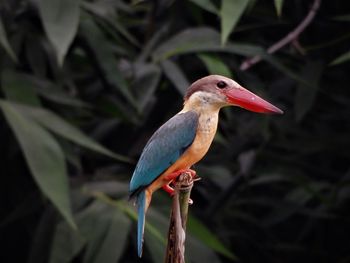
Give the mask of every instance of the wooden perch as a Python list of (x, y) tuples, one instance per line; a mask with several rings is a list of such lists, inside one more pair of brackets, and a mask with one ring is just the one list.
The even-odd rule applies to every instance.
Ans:
[(198, 178), (193, 178), (190, 174), (186, 173), (182, 173), (178, 178), (175, 184), (175, 193), (173, 199), (171, 215), (168, 234), (168, 241), (165, 260), (165, 263), (184, 263), (185, 242), (186, 234), (186, 227), (189, 203), (191, 203), (190, 195), (194, 182)]

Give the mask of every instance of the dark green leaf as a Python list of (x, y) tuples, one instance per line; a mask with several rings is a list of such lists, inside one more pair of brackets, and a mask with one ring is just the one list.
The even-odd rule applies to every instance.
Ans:
[(17, 63), (17, 59), (16, 55), (13, 50), (8, 40), (4, 26), (0, 15), (0, 43), (1, 45), (13, 61)]
[(213, 250), (209, 249), (208, 248), (202, 241), (190, 235), (186, 235), (186, 243), (185, 258), (188, 258), (190, 262), (197, 263), (207, 262), (216, 263), (220, 263), (222, 262), (219, 257)]
[(118, 181), (92, 181), (94, 182), (89, 182), (84, 185), (84, 189), (85, 189), (89, 192), (101, 192), (107, 195), (113, 196), (113, 197), (117, 196), (122, 197), (128, 195), (129, 192), (127, 183)]
[(89, 149), (116, 159), (120, 161), (127, 162), (132, 162), (129, 158), (116, 154), (107, 149), (90, 138), (83, 133), (78, 129), (54, 113), (44, 109), (25, 106), (23, 105), (16, 105), (15, 107), (23, 114), (29, 117), (41, 125), (53, 132), (73, 142)]
[(249, 181), (249, 184), (253, 186), (256, 185), (265, 184), (269, 184), (285, 182), (291, 181), (291, 179), (286, 176), (284, 176), (280, 174), (262, 174), (257, 177)]
[[(100, 252), (101, 245), (103, 244), (104, 240), (108, 233), (111, 222), (112, 215), (111, 211), (107, 210), (107, 205), (103, 203), (98, 204), (101, 201), (96, 201), (89, 207), (89, 213), (86, 213), (84, 218), (79, 219), (79, 227), (81, 227), (84, 236), (88, 241), (86, 249), (84, 253), (84, 263), (90, 263), (94, 261), (94, 257)], [(92, 207), (96, 207), (96, 209), (92, 209)]]
[(182, 95), (184, 95), (186, 91), (190, 84), (185, 75), (182, 71), (178, 65), (170, 60), (166, 60), (161, 62), (162, 69), (163, 69), (165, 74), (180, 93)]
[(137, 40), (124, 26), (124, 24), (119, 22), (118, 20), (118, 16), (113, 14), (115, 13), (110, 11), (110, 7), (111, 3), (106, 1), (107, 2), (100, 1), (98, 2), (89, 3), (87, 2), (83, 2), (83, 5), (84, 9), (90, 12), (95, 15), (96, 19), (98, 19), (107, 31), (111, 30), (112, 34), (116, 32), (121, 34), (124, 37), (132, 44), (138, 46), (140, 45)]
[(280, 17), (281, 16), (283, 4), (284, 0), (274, 0), (274, 4), (276, 9), (277, 15)]
[(37, 195), (33, 196), (26, 197), (24, 201), (19, 204), (12, 211), (0, 220), (0, 229), (3, 228), (7, 227), (8, 225), (13, 224), (17, 221), (22, 220), (27, 217), (34, 212), (39, 210), (42, 204), (42, 200), (39, 199)]
[(209, 0), (189, 0), (194, 3), (203, 9), (214, 14), (218, 14), (219, 12), (218, 8)]
[(202, 61), (205, 65), (207, 69), (210, 74), (215, 74), (222, 75), (227, 77), (232, 78), (232, 74), (230, 70), (226, 65), (218, 56), (207, 54), (199, 54), (198, 56)]
[(221, 23), (221, 43), (222, 45), (226, 44), (228, 38), (230, 34), (234, 29), (239, 20), (246, 8), (249, 2), (249, 0), (222, 0), (221, 5), (220, 13)]
[(53, 238), (49, 263), (70, 263), (78, 253), (82, 250), (85, 245), (87, 241), (82, 237), (78, 231), (72, 231), (65, 222), (60, 222), (56, 227), (55, 233)]
[(64, 91), (64, 90), (54, 83), (49, 81), (49, 80), (38, 78), (30, 78), (28, 81), (32, 83), (32, 85), (35, 85), (35, 89), (38, 94), (44, 98), (53, 102), (64, 105), (75, 107), (91, 107), (89, 104), (71, 95)]
[[(29, 255), (28, 256), (28, 261), (25, 263), (47, 263), (50, 256), (51, 251), (52, 243), (47, 241), (49, 240), (51, 241), (55, 233), (56, 227), (55, 223), (57, 220), (57, 214), (53, 207), (49, 206), (44, 212), (41, 216), (31, 242)], [(72, 231), (68, 224), (66, 224), (67, 228)], [(29, 204), (28, 207), (32, 207)]]
[(0, 104), (7, 121), (12, 129), (20, 145), (29, 168), (36, 182), (41, 190), (51, 201), (69, 224), (72, 228), (76, 228), (71, 211), (69, 197), (69, 188), (65, 160), (62, 150), (53, 136), (35, 122), (23, 115), (14, 104), (1, 100)]
[(157, 66), (152, 64), (144, 65), (137, 65), (135, 72), (135, 80), (132, 84), (132, 87), (135, 92), (138, 102), (138, 108), (141, 113), (147, 108), (153, 97), (154, 100), (154, 94), (159, 82), (160, 78), (160, 68)]
[(206, 245), (215, 251), (227, 257), (232, 260), (236, 260), (237, 259), (235, 255), (221, 243), (217, 237), (203, 224), (193, 216), (190, 216), (188, 222), (188, 231), (200, 240)]
[(128, 102), (136, 108), (137, 108), (137, 104), (135, 99), (132, 95), (129, 87), (123, 75), (119, 70), (119, 66), (118, 61), (114, 55), (114, 51), (111, 43), (110, 43), (90, 17), (81, 22), (82, 33), (86, 39), (93, 50), (95, 57), (97, 61), (98, 65), (104, 73), (106, 80), (110, 86), (116, 89), (123, 95), (124, 95)]
[(220, 34), (216, 31), (210, 28), (203, 27), (201, 28), (191, 28), (180, 32), (166, 41), (162, 43), (159, 47), (155, 49), (152, 55), (153, 59), (157, 61), (167, 59), (175, 55), (183, 54), (201, 51), (216, 50), (220, 49)]
[[(247, 56), (259, 55), (264, 54), (263, 49), (257, 46), (252, 45), (248, 44), (234, 43), (230, 43), (223, 47), (220, 43), (220, 34), (212, 28), (202, 27), (198, 28), (190, 28), (180, 32), (161, 44), (153, 53), (152, 56), (155, 61), (160, 61), (165, 60), (173, 56), (177, 55), (181, 55), (190, 53), (201, 52), (222, 52), (235, 54)], [(264, 58), (267, 56), (266, 54)]]
[(39, 0), (37, 1), (42, 22), (46, 33), (53, 46), (55, 47), (57, 55), (57, 60), (60, 66), (62, 65), (67, 52), (69, 47), (73, 40), (76, 34), (78, 27), (80, 12), (80, 0)]
[(350, 51), (349, 51), (347, 52), (346, 52), (339, 56), (330, 63), (330, 66), (338, 65), (346, 62), (350, 60)]
[(167, 214), (161, 213), (155, 209), (151, 209), (147, 214), (147, 223), (149, 226), (156, 227), (157, 233), (150, 229), (145, 233), (145, 248), (149, 251), (152, 258), (154, 262), (159, 261), (159, 258), (165, 258), (166, 242), (166, 234), (168, 230), (169, 219)]
[(39, 99), (35, 91), (35, 87), (26, 75), (17, 73), (12, 71), (4, 71), (1, 76), (2, 82), (2, 88), (6, 98), (12, 101), (17, 102), (23, 103), (36, 106), (40, 105)]
[(350, 21), (350, 14), (345, 14), (347, 15), (341, 15), (333, 17), (333, 20), (339, 21), (343, 21), (348, 22)]
[(121, 257), (128, 240), (128, 236), (130, 229), (131, 223), (130, 219), (123, 214), (120, 210), (114, 208), (110, 224), (106, 234), (105, 233), (104, 239), (100, 245), (99, 251), (96, 254), (93, 261), (88, 261), (91, 262), (98, 263), (102, 262), (109, 263), (119, 262), (120, 257)]
[[(131, 206), (130, 202), (124, 201), (125, 200), (120, 201), (116, 201), (110, 198), (104, 194), (102, 193), (98, 193), (98, 192), (94, 194), (98, 199), (115, 207), (121, 210), (122, 211), (130, 218), (134, 221), (137, 221), (137, 214), (134, 208), (132, 207)], [(145, 227), (145, 231), (154, 236), (158, 241), (164, 243), (165, 245), (165, 240), (161, 233), (160, 234), (159, 228), (154, 225), (150, 224), (150, 222), (146, 221)], [(163, 220), (164, 216), (161, 216), (157, 215), (158, 219)], [(153, 214), (152, 213), (152, 208), (150, 208), (148, 212), (149, 215)], [(157, 214), (159, 213), (154, 212)]]
[(42, 97), (46, 99), (61, 105), (76, 107), (81, 108), (89, 108), (92, 106), (87, 103), (83, 101), (73, 97), (54, 86), (51, 87), (53, 88), (40, 88), (38, 85), (36, 88), (36, 92)]
[(319, 81), (323, 70), (323, 66), (320, 62), (314, 61), (306, 64), (303, 69), (301, 75), (307, 82), (312, 85), (307, 86), (299, 83), (296, 94), (295, 99), (295, 110), (296, 118), (299, 122), (303, 118), (306, 113), (310, 110), (313, 105), (317, 92), (319, 85)]
[(42, 43), (41, 38), (28, 34), (30, 36), (27, 36), (25, 43), (25, 51), (26, 57), (30, 66), (32, 70), (36, 76), (45, 77), (47, 73), (48, 67), (47, 58)]

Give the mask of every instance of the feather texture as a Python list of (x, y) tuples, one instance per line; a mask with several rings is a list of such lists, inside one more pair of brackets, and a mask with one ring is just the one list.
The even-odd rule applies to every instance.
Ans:
[(138, 217), (137, 245), (139, 258), (142, 256), (143, 246), (143, 241), (145, 222), (145, 215), (149, 202), (151, 197), (147, 195), (146, 188), (149, 185), (155, 180), (168, 168), (179, 159), (183, 153), (192, 143), (195, 137), (198, 124), (198, 114), (192, 110), (184, 113), (179, 113), (165, 123), (155, 132), (146, 145), (137, 164), (132, 178), (130, 184), (130, 195), (137, 197)]
[(192, 143), (195, 137), (198, 124), (198, 114), (192, 110), (184, 113), (180, 113), (171, 118), (156, 131), (150, 139), (145, 147), (137, 164), (130, 183), (130, 191), (131, 195), (139, 190), (144, 188), (150, 184), (177, 160), (182, 154)]
[(138, 213), (138, 219), (137, 236), (138, 240), (137, 238), (138, 256), (141, 257), (142, 255), (143, 239), (144, 233), (145, 219), (146, 199), (146, 195), (145, 191), (141, 191), (138, 195), (137, 199)]

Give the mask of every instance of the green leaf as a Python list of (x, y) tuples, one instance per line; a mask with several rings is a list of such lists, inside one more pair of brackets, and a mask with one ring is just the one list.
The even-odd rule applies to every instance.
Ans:
[(140, 65), (135, 65), (135, 80), (132, 84), (132, 87), (135, 92), (136, 98), (138, 102), (138, 108), (140, 112), (144, 112), (148, 107), (147, 107), (152, 100), (155, 99), (154, 94), (158, 85), (160, 78), (161, 73), (159, 67), (153, 64), (142, 64)]
[[(48, 242), (49, 239), (51, 241), (55, 233), (56, 227), (55, 223), (57, 222), (57, 214), (53, 206), (48, 206), (41, 214), (34, 232), (32, 235), (32, 239), (30, 243), (30, 249), (27, 257), (26, 263), (47, 263), (51, 252), (52, 242)], [(73, 231), (65, 221), (61, 221), (66, 223), (67, 228), (71, 231)], [(36, 203), (43, 201), (36, 197)], [(32, 208), (32, 204), (28, 203), (27, 207)]]
[(152, 55), (153, 60), (158, 61), (164, 60), (176, 55), (189, 53), (203, 51), (215, 51), (220, 50), (220, 34), (213, 29), (205, 27), (200, 27), (196, 28), (190, 28), (182, 31), (178, 33), (163, 43), (155, 49)]
[(94, 151), (108, 156), (124, 162), (132, 162), (129, 158), (114, 153), (93, 140), (87, 136), (78, 129), (72, 125), (67, 122), (59, 116), (54, 113), (44, 109), (26, 106), (17, 104), (16, 107), (22, 114), (27, 116), (46, 128), (51, 131), (77, 144)]
[(96, 2), (91, 2), (93, 3), (83, 2), (82, 7), (88, 12), (94, 15), (95, 19), (100, 23), (107, 32), (109, 31), (113, 37), (117, 33), (121, 34), (124, 37), (132, 44), (136, 46), (140, 46), (137, 39), (125, 28), (125, 24), (118, 22), (118, 16), (111, 9), (111, 2), (100, 1)]
[(284, 0), (274, 0), (274, 3), (278, 17), (279, 17), (281, 16), (283, 4)]
[(32, 70), (34, 74), (34, 75), (43, 77), (46, 76), (47, 72), (49, 69), (47, 61), (47, 57), (48, 55), (45, 51), (43, 46), (45, 45), (40, 37), (36, 35), (32, 34), (29, 33), (26, 37), (24, 45), (26, 58), (28, 62), (29, 66)]
[(99, 250), (95, 255), (94, 259), (91, 263), (101, 263), (99, 262), (110, 263), (119, 262), (120, 258), (123, 253), (128, 240), (128, 235), (130, 231), (131, 224), (131, 220), (123, 213), (118, 209), (114, 208), (113, 211), (108, 229), (100, 245)]
[(0, 43), (1, 45), (13, 61), (17, 63), (18, 61), (16, 55), (13, 50), (8, 40), (4, 26), (0, 15)]
[(249, 185), (253, 186), (263, 184), (271, 185), (274, 183), (288, 182), (292, 181), (286, 176), (280, 175), (282, 174), (276, 174), (273, 173), (269, 174), (262, 174), (257, 177), (252, 179), (249, 181)]
[(225, 45), (230, 34), (234, 29), (236, 25), (246, 8), (249, 2), (249, 0), (222, 0), (221, 5), (220, 13), (221, 23), (221, 45)]
[[(248, 44), (236, 43), (229, 43), (225, 46), (220, 45), (220, 34), (211, 28), (203, 27), (198, 28), (191, 28), (180, 32), (163, 43), (159, 47), (155, 49), (152, 55), (153, 60), (157, 62), (165, 60), (177, 55), (182, 55), (190, 53), (207, 52), (216, 52), (229, 53), (246, 56), (252, 56), (259, 55), (270, 64), (291, 78), (309, 87), (311, 84), (283, 64), (276, 58), (268, 54), (266, 54), (262, 48), (258, 46)], [(170, 70), (165, 73), (169, 76), (173, 73), (170, 65)], [(163, 69), (166, 70), (163, 64)]]
[(55, 85), (53, 83), (48, 84), (52, 86), (50, 87), (43, 88), (39, 86), (35, 87), (36, 92), (42, 97), (46, 99), (55, 103), (67, 106), (82, 108), (91, 108), (91, 105), (83, 101), (73, 97), (71, 95), (64, 91), (60, 89)]
[(350, 51), (346, 52), (335, 59), (330, 63), (330, 66), (333, 66), (341, 64), (346, 62), (350, 60)]
[(222, 75), (227, 77), (232, 78), (232, 74), (230, 70), (226, 65), (218, 56), (207, 54), (199, 54), (198, 56), (200, 59), (205, 65), (207, 69), (210, 74), (215, 74)]
[(314, 102), (318, 89), (319, 85), (319, 81), (321, 77), (323, 70), (323, 66), (320, 62), (316, 61), (311, 61), (306, 64), (303, 69), (301, 75), (307, 82), (312, 85), (307, 86), (299, 82), (297, 89), (295, 99), (295, 108), (296, 120), (300, 121), (311, 108)]
[(207, 227), (194, 217), (190, 216), (188, 221), (188, 225), (187, 227), (190, 233), (192, 234), (200, 240), (206, 245), (215, 251), (233, 260), (237, 260), (237, 257), (219, 241), (219, 240)]
[[(312, 85), (300, 77), (294, 72), (283, 64), (276, 58), (270, 55), (265, 53), (261, 47), (253, 45), (238, 43), (229, 43), (225, 46), (220, 45), (220, 34), (211, 28), (203, 27), (198, 28), (192, 28), (182, 31), (160, 45), (159, 47), (155, 49), (152, 55), (153, 60), (157, 62), (165, 60), (177, 55), (182, 55), (190, 53), (207, 52), (219, 52), (228, 53), (246, 56), (253, 56), (257, 55), (261, 57), (273, 66), (291, 78), (307, 86)], [(170, 70), (165, 73), (169, 76), (173, 73), (170, 65)], [(166, 66), (162, 68), (166, 71)]]
[(52, 243), (50, 256), (49, 263), (67, 263), (71, 262), (74, 258), (83, 248), (87, 241), (82, 237), (78, 231), (74, 231), (64, 222), (60, 222), (56, 227)]
[(108, 205), (97, 200), (88, 208), (88, 213), (84, 213), (84, 219), (83, 216), (79, 222), (79, 228), (88, 242), (84, 254), (84, 263), (90, 263), (94, 262), (94, 258), (99, 252), (102, 244), (108, 232), (111, 223), (112, 215), (112, 211), (108, 209)]
[(80, 0), (39, 0), (37, 1), (42, 22), (46, 33), (50, 41), (55, 48), (56, 51), (58, 64), (62, 66), (65, 57), (69, 47), (73, 40), (76, 34), (78, 27), (80, 12)]
[[(145, 228), (146, 235), (148, 233), (154, 237), (157, 241), (158, 242), (160, 242), (165, 245), (166, 242), (160, 230), (160, 226), (159, 223), (160, 221), (163, 227), (164, 223), (164, 217), (166, 221), (166, 219), (163, 215), (155, 211), (154, 209), (150, 208), (148, 211), (148, 218), (150, 219), (154, 218), (153, 219), (157, 221), (157, 227), (156, 224), (152, 224), (149, 222), (153, 220), (150, 220), (146, 221)], [(124, 201), (126, 200), (118, 201), (114, 200), (109, 197), (103, 193), (99, 192), (93, 194), (96, 198), (113, 206), (119, 209), (125, 213), (128, 217), (134, 221), (137, 221), (138, 219), (137, 213), (136, 213), (135, 209), (131, 207), (130, 202)], [(157, 216), (152, 218), (152, 214)]]
[[(99, 201), (99, 200), (95, 200), (90, 204), (83, 210), (76, 214), (76, 221), (78, 226), (79, 232), (79, 238), (74, 237), (73, 242), (70, 246), (75, 247), (80, 247), (80, 243), (84, 243), (85, 246), (84, 251), (84, 263), (91, 262), (96, 254), (99, 250), (101, 244), (104, 238), (107, 233), (110, 222), (112, 212), (106, 204)], [(62, 247), (66, 249), (66, 251), (62, 251), (63, 254), (68, 254), (72, 259), (80, 249), (73, 250), (68, 248)], [(77, 240), (78, 245), (74, 245)], [(78, 242), (80, 238), (82, 241)]]
[(203, 9), (214, 14), (218, 14), (219, 12), (218, 8), (209, 0), (189, 0), (194, 3)]
[(182, 95), (184, 95), (186, 91), (190, 84), (185, 75), (179, 66), (175, 63), (170, 60), (166, 60), (161, 62), (161, 66), (164, 71), (165, 74), (177, 89), (180, 93)]
[(13, 131), (24, 154), (24, 156), (32, 175), (35, 181), (41, 190), (51, 201), (72, 228), (76, 228), (71, 212), (69, 196), (69, 187), (65, 161), (64, 155), (59, 145), (52, 135), (36, 123), (24, 116), (17, 108), (14, 104), (1, 100), (0, 101), (0, 106), (2, 109), (6, 119)]
[(26, 196), (25, 198), (21, 203), (17, 203), (16, 207), (9, 213), (6, 214), (6, 216), (2, 217), (0, 221), (0, 229), (5, 229), (8, 225), (13, 224), (17, 221), (22, 220), (27, 217), (31, 214), (36, 211), (39, 211), (42, 207), (42, 202), (43, 201), (38, 198), (38, 194), (32, 194), (34, 195)]
[(220, 34), (215, 30), (211, 28), (205, 27), (199, 27), (197, 28), (190, 28), (182, 31), (173, 36), (155, 49), (152, 55), (153, 60), (157, 62), (160, 61), (165, 60), (173, 56), (199, 52), (222, 52), (235, 54), (247, 56), (260, 55), (265, 53), (262, 48), (257, 46), (245, 44), (237, 43), (230, 43), (225, 46), (220, 45)]
[(81, 22), (81, 30), (84, 37), (87, 41), (93, 52), (95, 56), (96, 62), (103, 73), (106, 81), (109, 86), (119, 91), (127, 100), (130, 104), (137, 108), (137, 104), (135, 99), (131, 93), (128, 85), (123, 75), (119, 70), (119, 66), (118, 61), (115, 56), (113, 46), (104, 35), (103, 33), (90, 17)]
[(198, 263), (207, 262), (216, 263), (220, 263), (222, 262), (219, 257), (220, 256), (211, 249), (207, 249), (209, 247), (202, 242), (200, 241), (203, 241), (196, 238), (191, 235), (187, 235), (186, 237), (186, 242), (185, 257), (186, 259), (187, 257), (189, 262)]
[(84, 184), (84, 191), (93, 192), (101, 192), (109, 196), (113, 196), (113, 198), (123, 198), (123, 197), (128, 195), (129, 193), (128, 186), (128, 182), (112, 180), (108, 180), (104, 181), (91, 181)]
[(156, 235), (150, 231), (146, 230), (145, 237), (145, 247), (151, 256), (154, 262), (158, 262), (160, 258), (165, 258), (166, 244), (167, 240), (166, 240), (169, 224), (169, 219), (168, 214), (163, 213), (158, 210), (151, 208), (147, 214), (147, 220), (146, 225), (152, 226), (152, 227), (156, 226), (156, 229), (159, 233)]
[(38, 106), (40, 105), (40, 101), (35, 91), (35, 87), (26, 75), (7, 70), (6, 70), (1, 74), (2, 84), (2, 89), (4, 93), (5, 97), (12, 101), (26, 104)]
[(333, 17), (333, 20), (339, 21), (343, 21), (348, 22), (350, 21), (350, 14), (345, 14), (347, 15), (341, 15)]
[(28, 75), (28, 82), (32, 83), (35, 87), (36, 92), (42, 97), (53, 102), (60, 104), (69, 106), (76, 107), (86, 108), (91, 107), (89, 104), (83, 101), (76, 98), (67, 92), (61, 87), (55, 83), (52, 82), (46, 79), (34, 77), (29, 77)]

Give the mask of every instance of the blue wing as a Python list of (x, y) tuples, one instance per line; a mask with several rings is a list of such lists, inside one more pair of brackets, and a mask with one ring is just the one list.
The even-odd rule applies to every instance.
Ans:
[(164, 124), (155, 132), (146, 145), (137, 164), (130, 183), (130, 190), (131, 194), (134, 193), (150, 184), (179, 158), (182, 154), (192, 143), (195, 137), (198, 124), (198, 114), (192, 110), (187, 112), (178, 114), (173, 117)]

